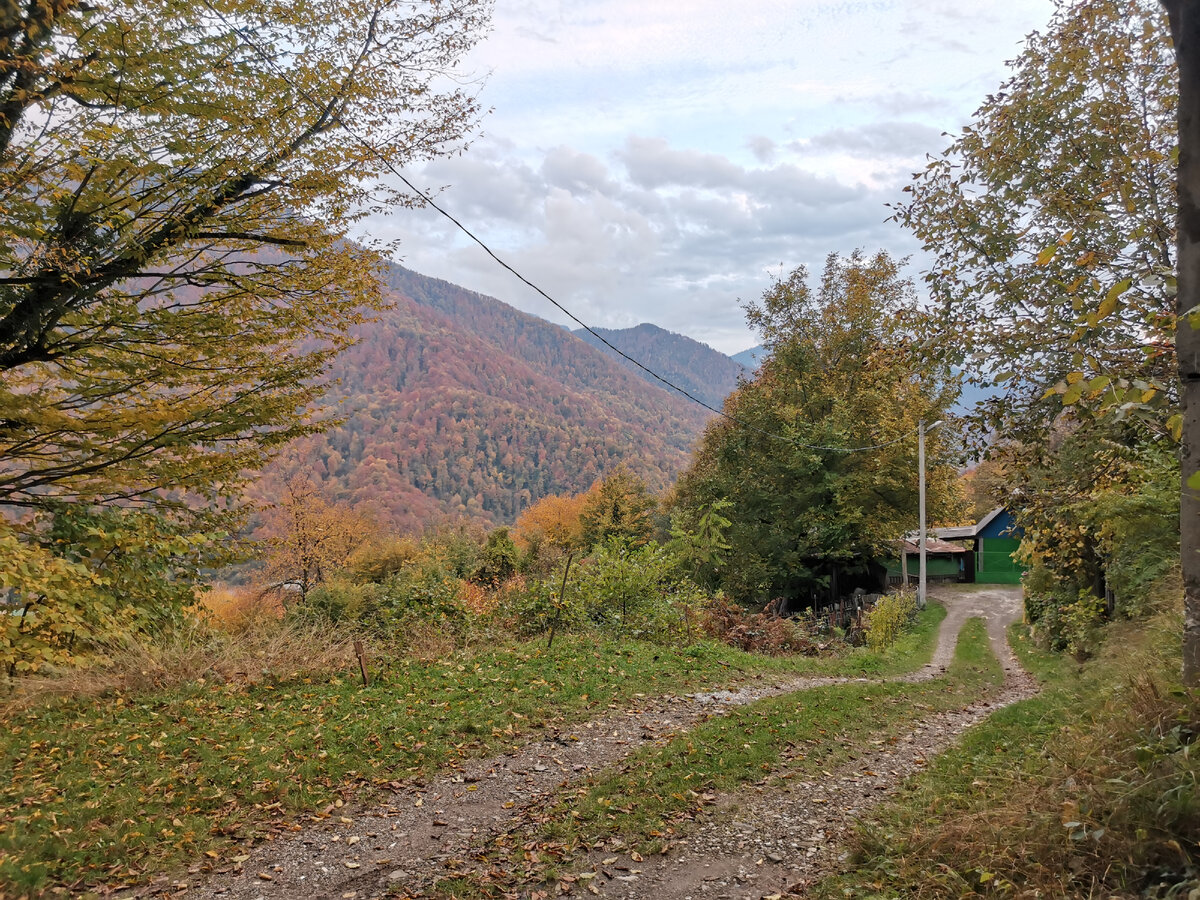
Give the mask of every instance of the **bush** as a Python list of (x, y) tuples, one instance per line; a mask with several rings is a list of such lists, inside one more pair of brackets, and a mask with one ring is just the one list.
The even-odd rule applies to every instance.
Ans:
[(902, 632), (915, 620), (917, 613), (916, 594), (910, 591), (899, 591), (883, 595), (866, 614), (865, 634), (868, 647), (875, 651), (886, 649), (896, 642)]
[(578, 575), (567, 589), (575, 592), (584, 613), (593, 624), (610, 633), (646, 640), (665, 642), (680, 637), (687, 630), (687, 610), (703, 601), (704, 593), (689, 580), (678, 575), (677, 559), (662, 546), (652, 541), (636, 548), (621, 539), (610, 539), (579, 570)]
[(808, 629), (793, 620), (783, 618), (771, 612), (769, 607), (758, 613), (750, 613), (741, 606), (720, 594), (705, 605), (702, 624), (704, 633), (719, 641), (747, 652), (777, 655), (796, 653), (815, 655), (819, 650)]

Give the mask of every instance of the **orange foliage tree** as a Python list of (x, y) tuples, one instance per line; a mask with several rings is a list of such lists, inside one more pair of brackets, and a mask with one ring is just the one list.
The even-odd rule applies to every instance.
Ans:
[(267, 551), (263, 579), (267, 590), (291, 586), (304, 599), (309, 591), (346, 567), (354, 553), (365, 543), (371, 533), (370, 523), (360, 514), (343, 505), (328, 503), (313, 482), (304, 477), (295, 477), (286, 481), (280, 501), (267, 509), (265, 526)]

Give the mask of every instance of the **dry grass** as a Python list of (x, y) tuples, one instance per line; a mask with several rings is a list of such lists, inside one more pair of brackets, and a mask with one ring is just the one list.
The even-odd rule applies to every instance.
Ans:
[(254, 683), (266, 679), (286, 679), (297, 675), (345, 670), (354, 662), (353, 636), (348, 630), (308, 623), (285, 622), (252, 609), (229, 620), (233, 628), (205, 616), (198, 616), (152, 643), (132, 638), (109, 643), (90, 665), (47, 672), (14, 681), (12, 693), (0, 703), (0, 714), (55, 697), (92, 697), (114, 692), (124, 694), (144, 693), (199, 680)]
[(199, 594), (197, 611), (215, 623), (227, 628), (238, 629), (262, 620), (282, 620), (284, 610), (278, 592), (264, 592), (259, 589), (218, 584)]

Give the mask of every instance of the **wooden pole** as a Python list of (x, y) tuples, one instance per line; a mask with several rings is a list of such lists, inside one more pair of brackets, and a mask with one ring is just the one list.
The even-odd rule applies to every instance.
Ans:
[(354, 642), (354, 648), (359, 664), (364, 689), (369, 686), (369, 680), (365, 660), (365, 651), (363, 641), (356, 639)]

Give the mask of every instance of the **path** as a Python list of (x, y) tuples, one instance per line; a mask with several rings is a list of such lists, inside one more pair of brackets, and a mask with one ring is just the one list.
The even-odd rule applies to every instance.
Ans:
[[(644, 742), (676, 734), (725, 709), (788, 692), (864, 679), (796, 678), (775, 682), (760, 678), (759, 683), (730, 691), (646, 700), (624, 713), (585, 724), (530, 745), (514, 754), (468, 764), (426, 784), (407, 786), (375, 805), (329, 809), (329, 819), (260, 845), (236, 865), (200, 862), (190, 879), (152, 882), (136, 894), (186, 891), (185, 897), (230, 900), (271, 900), (275, 898), (373, 898), (392, 891), (416, 893), (447, 872), (450, 860), (470, 859), (471, 849), (512, 828), (525, 809), (541, 798), (620, 760)], [(859, 808), (878, 797), (878, 785), (847, 771), (834, 782), (816, 786), (789, 785), (783, 803), (773, 789), (767, 803), (730, 824), (703, 828), (692, 836), (679, 855), (647, 862), (632, 882), (629, 871), (593, 881), (611, 897), (762, 896), (765, 886), (801, 881), (845, 822), (813, 814), (815, 791), (830, 792), (821, 808)], [(938, 677), (951, 661), (960, 627), (971, 616), (986, 617), (997, 656), (1004, 664), (1007, 678), (1001, 702), (1011, 702), (1030, 691), (1004, 640), (1004, 628), (1020, 614), (1019, 588), (965, 594), (956, 591), (937, 596), (948, 608), (931, 664), (897, 680), (918, 681)], [(995, 707), (937, 715), (898, 745), (914, 752), (932, 754)], [(882, 754), (878, 761), (858, 760), (855, 767), (891, 773), (889, 785), (905, 775), (903, 760)], [(736, 894), (731, 886), (749, 886), (750, 893)], [(757, 823), (751, 831), (742, 818)]]
[(900, 740), (872, 750), (819, 783), (774, 779), (718, 800), (732, 815), (708, 823), (678, 842), (678, 851), (619, 869), (601, 867), (601, 875), (592, 881), (600, 896), (650, 900), (699, 900), (707, 897), (734, 900), (803, 895), (805, 886), (836, 870), (842, 855), (842, 837), (865, 811), (881, 801), (907, 777), (921, 770), (929, 759), (948, 748), (960, 734), (1004, 706), (1033, 695), (1037, 689), (1033, 679), (1019, 666), (1006, 640), (1007, 626), (1021, 617), (1021, 595), (1019, 586), (933, 592), (948, 607), (931, 667), (941, 671), (953, 658), (956, 635), (970, 617), (984, 618), (995, 655), (1004, 668), (1005, 680), (999, 693), (966, 708), (933, 714)]

